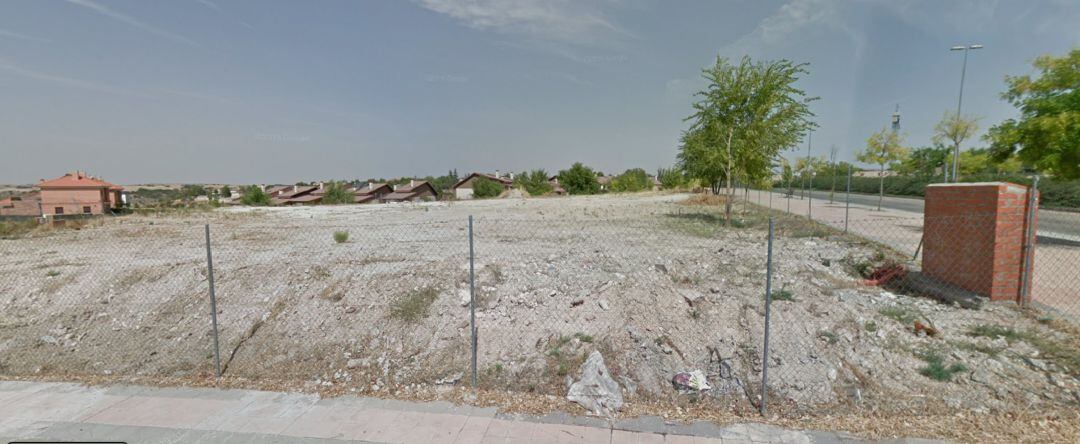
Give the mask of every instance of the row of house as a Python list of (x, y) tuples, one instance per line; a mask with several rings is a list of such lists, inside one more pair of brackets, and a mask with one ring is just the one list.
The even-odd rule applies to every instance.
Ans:
[(31, 217), (77, 215), (93, 215), (104, 214), (120, 208), (124, 205), (123, 187), (109, 183), (97, 177), (91, 176), (81, 171), (73, 171), (55, 179), (39, 181), (33, 192), (20, 196), (13, 196), (0, 200), (0, 216)]
[[(344, 189), (352, 196), (352, 202), (357, 204), (372, 203), (434, 201), (438, 196), (437, 190), (427, 181), (410, 180), (409, 184), (392, 185), (385, 183), (376, 183), (370, 182), (361, 187), (349, 186)], [(273, 205), (307, 205), (318, 204), (322, 202), (327, 191), (325, 184), (321, 183), (315, 185), (267, 186), (263, 188), (270, 198)], [(242, 198), (238, 196), (224, 201), (225, 204), (240, 204)]]

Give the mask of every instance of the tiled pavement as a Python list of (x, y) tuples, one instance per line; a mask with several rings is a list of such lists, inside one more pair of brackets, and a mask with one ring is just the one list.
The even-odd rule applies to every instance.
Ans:
[[(0, 381), (0, 443), (18, 439), (41, 440), (124, 441), (130, 443), (334, 443), (357, 442), (402, 443), (627, 443), (731, 444), (736, 443), (844, 443), (863, 442), (843, 433), (794, 431), (758, 424), (736, 424), (720, 428), (710, 423), (670, 424), (655, 416), (613, 422), (558, 413), (542, 417), (518, 417), (500, 414), (495, 409), (459, 406), (444, 402), (421, 403), (353, 397), (322, 399), (312, 395), (241, 390), (135, 387), (131, 386), (87, 387), (76, 384)], [(896, 442), (924, 442), (917, 439)]]

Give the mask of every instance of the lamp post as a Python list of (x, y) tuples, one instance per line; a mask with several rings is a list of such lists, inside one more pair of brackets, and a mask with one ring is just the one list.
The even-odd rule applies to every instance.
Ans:
[[(950, 51), (963, 51), (964, 54), (963, 61), (957, 110), (955, 117), (958, 121), (961, 115), (962, 102), (964, 82), (966, 74), (966, 65), (969, 51), (984, 48), (981, 44), (966, 45), (968, 46), (960, 45), (951, 47)], [(958, 182), (958, 167), (960, 148), (959, 142), (954, 147), (953, 164), (952, 168), (953, 182)]]

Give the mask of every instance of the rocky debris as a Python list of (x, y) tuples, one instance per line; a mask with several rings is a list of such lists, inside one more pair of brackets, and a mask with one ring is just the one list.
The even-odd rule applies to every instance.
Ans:
[(693, 289), (680, 289), (678, 292), (682, 297), (690, 306), (695, 306), (693, 305), (704, 297), (703, 294)]
[(602, 299), (597, 302), (599, 307), (604, 310), (608, 310), (610, 308), (609, 305), (608, 301), (604, 299)]
[(622, 408), (624, 402), (620, 387), (616, 381), (612, 379), (601, 354), (597, 351), (593, 351), (586, 360), (581, 369), (581, 379), (571, 384), (567, 396), (568, 401), (576, 403), (588, 411), (590, 415), (611, 417)]
[(435, 381), (435, 385), (450, 385), (455, 384), (463, 378), (464, 374), (463, 372), (457, 372)]
[(672, 383), (675, 389), (681, 393), (696, 393), (712, 389), (703, 373), (699, 369), (687, 372), (680, 372), (675, 374), (672, 379)]

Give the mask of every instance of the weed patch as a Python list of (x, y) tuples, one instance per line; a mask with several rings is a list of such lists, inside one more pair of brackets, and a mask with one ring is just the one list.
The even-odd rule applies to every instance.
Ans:
[(881, 315), (894, 320), (905, 325), (911, 325), (915, 321), (923, 318), (924, 316), (921, 312), (916, 309), (896, 306), (883, 308), (878, 311)]
[(928, 364), (918, 370), (920, 374), (934, 380), (942, 382), (950, 382), (955, 374), (968, 371), (967, 367), (958, 362), (947, 365), (944, 363), (944, 359), (939, 353), (932, 351), (926, 351), (916, 355), (922, 360)]
[(413, 290), (393, 301), (390, 307), (390, 314), (391, 318), (398, 319), (409, 323), (416, 322), (427, 317), (430, 306), (434, 303), (438, 296), (438, 289), (429, 286)]
[(336, 243), (343, 243), (347, 241), (349, 237), (349, 231), (335, 231), (333, 234), (333, 238)]

